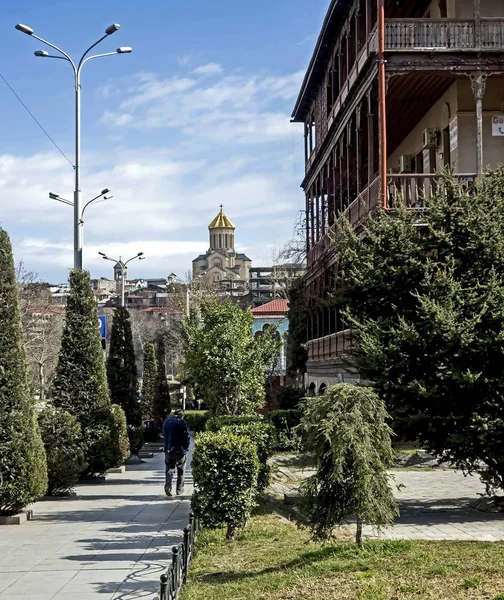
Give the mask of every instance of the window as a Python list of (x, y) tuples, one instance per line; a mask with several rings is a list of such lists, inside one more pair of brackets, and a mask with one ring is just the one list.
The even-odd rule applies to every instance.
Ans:
[(220, 260), (215, 260), (213, 264), (214, 264), (214, 267), (221, 268), (222, 268), (222, 264)]
[(215, 282), (220, 281), (220, 274), (216, 273), (213, 275), (213, 279)]

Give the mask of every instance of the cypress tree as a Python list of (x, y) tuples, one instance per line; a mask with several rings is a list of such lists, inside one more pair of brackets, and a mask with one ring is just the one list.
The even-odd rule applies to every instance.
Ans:
[(98, 327), (97, 309), (88, 272), (80, 271), (72, 271), (69, 278), (71, 291), (68, 301), (59, 360), (53, 387), (53, 403), (77, 417), (81, 425), (87, 465), (86, 476), (93, 476), (102, 474), (108, 469), (122, 460), (118, 437), (113, 433), (116, 429), (111, 407), (102, 348)]
[(30, 503), (43, 496), (47, 487), (47, 469), (45, 452), (37, 421), (33, 397), (30, 386), (23, 340), (18, 294), (11, 246), (8, 234), (0, 227), (0, 514), (15, 514)]
[(137, 399), (137, 372), (129, 311), (124, 307), (118, 307), (114, 313), (107, 364), (107, 375), (111, 402), (122, 407), (126, 415), (128, 427), (138, 427), (140, 423), (140, 409)]
[(143, 370), (141, 404), (141, 410), (142, 420), (144, 421), (152, 418), (153, 414), (153, 404), (155, 392), (157, 365), (155, 347), (152, 343), (147, 343), (144, 347)]
[(153, 404), (153, 417), (158, 424), (162, 423), (166, 413), (169, 413), (171, 409), (171, 402), (166, 370), (166, 350), (163, 336), (159, 336), (157, 344), (157, 372), (155, 386), (155, 392)]

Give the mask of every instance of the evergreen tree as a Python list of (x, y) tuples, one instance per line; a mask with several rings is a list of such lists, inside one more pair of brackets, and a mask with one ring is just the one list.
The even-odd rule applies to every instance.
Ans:
[(147, 343), (144, 345), (143, 366), (143, 372), (141, 396), (141, 413), (143, 422), (153, 417), (153, 404), (156, 387), (157, 363), (154, 343)]
[(398, 512), (396, 503), (389, 482), (387, 470), (393, 463), (393, 454), (391, 444), (391, 431), (386, 422), (388, 416), (383, 402), (370, 387), (360, 387), (349, 384), (338, 384), (328, 388), (325, 395), (304, 400), (301, 427), (306, 433), (306, 447), (314, 453), (316, 462), (316, 473), (303, 484), (308, 514), (314, 537), (318, 539), (328, 539), (334, 527), (342, 524), (346, 518), (354, 515), (357, 523), (356, 541), (359, 547), (362, 543), (362, 524), (371, 524), (378, 527), (392, 524)]
[(38, 425), (32, 392), (30, 386), (24, 346), (17, 286), (10, 241), (7, 233), (0, 227), (0, 514), (15, 514), (27, 505), (44, 495), (47, 487), (47, 473), (46, 456)]
[(119, 463), (122, 457), (118, 438), (114, 435), (115, 427), (107, 383), (105, 365), (99, 332), (96, 302), (91, 287), (89, 273), (84, 271), (72, 271), (70, 275), (71, 292), (68, 300), (60, 354), (56, 375), (53, 385), (53, 403), (77, 417), (80, 422), (87, 463), (86, 476), (93, 476), (102, 474), (109, 468)]
[(124, 307), (115, 308), (113, 320), (107, 364), (107, 375), (111, 402), (122, 407), (126, 415), (128, 427), (138, 427), (140, 423), (140, 409), (137, 397), (137, 372), (129, 311)]
[(155, 383), (155, 393), (153, 403), (153, 416), (158, 424), (162, 423), (165, 417), (171, 411), (171, 402), (170, 393), (166, 370), (166, 355), (165, 342), (163, 336), (160, 335), (157, 342), (156, 354), (157, 364), (157, 371)]
[(231, 301), (221, 302), (213, 298), (202, 299), (201, 305), (202, 327), (197, 313), (193, 312), (186, 321), (184, 330), (185, 342), (185, 374), (188, 380), (198, 388), (198, 392), (212, 411), (218, 414), (252, 414), (265, 403), (265, 372), (277, 358), (283, 343), (277, 336), (276, 327), (270, 327), (255, 339), (252, 332), (253, 318), (251, 311), (242, 309)]
[(354, 365), (365, 379), (372, 381), (394, 419), (394, 429), (416, 439), (436, 455), (468, 472), (480, 472), (489, 491), (504, 487), (504, 380), (501, 375), (504, 353), (504, 169), (500, 169), (468, 188), (445, 176), (438, 185), (436, 194), (419, 215), (400, 207), (393, 214), (380, 213), (368, 221), (363, 236), (357, 236), (349, 230), (342, 232), (338, 247), (341, 260), (340, 283), (343, 293), (336, 299), (352, 325), (361, 331), (353, 355)]
[(303, 276), (293, 282), (288, 291), (289, 301), (289, 310), (288, 314), (289, 324), (289, 330), (287, 338), (287, 375), (292, 378), (299, 385), (303, 380), (303, 376), (306, 371), (306, 364), (308, 357), (306, 348), (307, 338), (307, 315), (306, 280)]

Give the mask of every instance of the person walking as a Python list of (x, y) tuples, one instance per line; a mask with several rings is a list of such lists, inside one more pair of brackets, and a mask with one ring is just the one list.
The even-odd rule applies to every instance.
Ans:
[(173, 496), (172, 487), (175, 470), (177, 470), (177, 479), (176, 492), (178, 496), (184, 493), (184, 475), (186, 463), (186, 455), (190, 445), (190, 437), (188, 425), (184, 420), (184, 411), (179, 409), (164, 421), (163, 426), (165, 461), (165, 492), (167, 496)]

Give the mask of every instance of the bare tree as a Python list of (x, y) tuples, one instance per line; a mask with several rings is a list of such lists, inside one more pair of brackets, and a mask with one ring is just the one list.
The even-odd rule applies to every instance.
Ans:
[(53, 303), (48, 285), (39, 281), (36, 273), (26, 270), (21, 261), (17, 268), (17, 277), (26, 354), (34, 389), (38, 391), (41, 399), (45, 398), (56, 368), (60, 349), (62, 331), (65, 311), (63, 307), (58, 306)]

